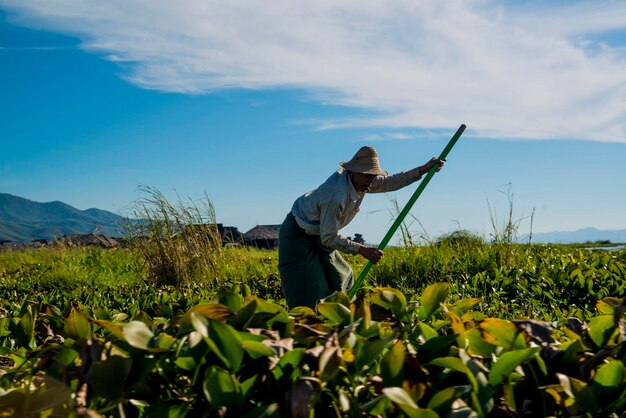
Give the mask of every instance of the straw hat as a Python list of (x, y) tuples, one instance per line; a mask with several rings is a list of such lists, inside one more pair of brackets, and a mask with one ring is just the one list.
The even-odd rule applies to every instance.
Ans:
[(372, 147), (366, 146), (361, 147), (350, 161), (344, 161), (340, 163), (341, 166), (350, 171), (358, 173), (369, 174), (373, 174), (387, 176), (387, 172), (380, 168), (377, 151)]

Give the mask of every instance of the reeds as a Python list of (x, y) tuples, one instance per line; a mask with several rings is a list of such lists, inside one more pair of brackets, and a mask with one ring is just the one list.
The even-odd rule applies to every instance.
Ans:
[(131, 250), (137, 252), (143, 261), (148, 279), (158, 284), (176, 285), (195, 277), (205, 276), (216, 269), (222, 254), (221, 237), (217, 226), (214, 206), (206, 194), (198, 203), (189, 198), (182, 200), (179, 195), (176, 203), (172, 203), (157, 189), (145, 185), (141, 189), (146, 196), (133, 205), (134, 219), (128, 219), (124, 225), (124, 231)]

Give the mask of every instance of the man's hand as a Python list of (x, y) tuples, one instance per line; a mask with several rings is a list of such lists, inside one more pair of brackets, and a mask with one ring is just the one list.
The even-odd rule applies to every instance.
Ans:
[(359, 247), (359, 254), (374, 264), (377, 264), (383, 256), (383, 252), (380, 250), (376, 248), (364, 246)]
[(442, 168), (445, 163), (445, 160), (441, 160), (436, 157), (434, 157), (425, 164), (419, 168), (421, 174), (425, 174), (428, 173), (433, 166), (438, 166), (437, 170), (435, 171), (439, 172)]

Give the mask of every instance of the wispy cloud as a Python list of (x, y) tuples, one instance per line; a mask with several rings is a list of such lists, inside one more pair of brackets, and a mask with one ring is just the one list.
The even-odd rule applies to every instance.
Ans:
[(398, 0), (391, 2), (368, 0), (263, 1), (201, 0), (168, 1), (164, 0), (28, 0), (0, 0), (24, 23), (81, 37), (83, 48), (101, 53), (109, 59), (124, 62), (125, 78), (143, 88), (197, 94), (231, 88), (305, 88), (319, 101), (377, 112), (381, 116), (328, 122), (323, 128), (355, 126), (413, 127), (435, 129), (466, 123), (477, 136), (534, 139), (557, 138), (626, 142), (626, 43), (603, 42), (603, 34), (626, 29), (626, 2), (606, 0), (578, 2), (506, 2), (491, 0)]

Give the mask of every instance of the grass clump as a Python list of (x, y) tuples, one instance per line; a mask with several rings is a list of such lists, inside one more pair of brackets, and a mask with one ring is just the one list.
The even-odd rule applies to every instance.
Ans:
[(148, 279), (156, 284), (175, 285), (206, 274), (216, 269), (222, 255), (221, 236), (218, 230), (214, 206), (206, 195), (197, 203), (190, 199), (185, 202), (179, 197), (177, 203), (172, 203), (157, 189), (150, 187), (142, 187), (146, 195), (133, 206), (134, 220), (128, 220), (124, 226), (130, 249), (139, 255), (143, 262)]

